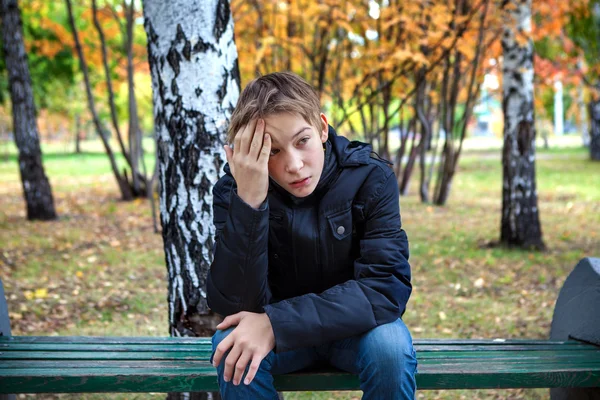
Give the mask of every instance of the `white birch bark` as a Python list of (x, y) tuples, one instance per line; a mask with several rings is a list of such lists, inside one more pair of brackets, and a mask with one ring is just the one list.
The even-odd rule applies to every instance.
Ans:
[(503, 173), (501, 233), (501, 243), (512, 247), (533, 248), (544, 248), (539, 218), (535, 169), (535, 143), (534, 96), (533, 80), (534, 76), (533, 59), (533, 42), (531, 36), (531, 0), (504, 0), (505, 30), (502, 38), (503, 56), (503, 100), (504, 122)]
[(148, 38), (148, 52), (152, 78), (155, 124), (159, 170), (160, 215), (169, 283), (168, 295), (170, 332), (172, 336), (195, 335), (211, 335), (215, 325), (214, 319), (200, 317), (209, 313), (206, 302), (205, 279), (212, 259), (213, 237), (212, 189), (226, 159), (222, 147), (231, 113), (239, 96), (239, 74), (232, 20), (228, 0), (187, 1), (144, 0), (145, 27)]

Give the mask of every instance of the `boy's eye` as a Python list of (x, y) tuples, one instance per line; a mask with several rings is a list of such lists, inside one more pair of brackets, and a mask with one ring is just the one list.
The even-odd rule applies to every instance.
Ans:
[(302, 145), (306, 143), (309, 139), (308, 135), (307, 137), (302, 138), (298, 143), (298, 144)]
[(277, 149), (271, 149), (270, 154), (270, 156), (273, 156), (277, 154), (278, 152), (279, 154), (279, 150)]

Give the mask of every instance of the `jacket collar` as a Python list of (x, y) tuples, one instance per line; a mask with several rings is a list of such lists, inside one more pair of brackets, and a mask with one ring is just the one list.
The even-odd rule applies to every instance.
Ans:
[(334, 129), (329, 125), (328, 142), (330, 140), (338, 162), (341, 167), (356, 166), (368, 163), (372, 149), (372, 145), (357, 141), (350, 141), (346, 138), (342, 136), (338, 136)]

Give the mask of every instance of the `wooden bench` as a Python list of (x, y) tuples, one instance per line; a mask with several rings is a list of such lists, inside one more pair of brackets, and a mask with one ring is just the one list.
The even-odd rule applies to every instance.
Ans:
[[(600, 259), (583, 259), (568, 278), (559, 296), (553, 317), (551, 340), (415, 340), (418, 364), (417, 389), (560, 388), (552, 391), (553, 399), (600, 398), (600, 347), (596, 341), (600, 333)], [(0, 393), (136, 392), (167, 392), (214, 391), (218, 390), (215, 370), (209, 362), (211, 347), (210, 338), (130, 337), (43, 337), (11, 336), (6, 316), (7, 312), (0, 281), (0, 332), (5, 334), (0, 337)], [(281, 391), (356, 390), (360, 386), (356, 376), (332, 369), (294, 373), (275, 377), (275, 386)]]
[[(209, 338), (39, 337), (0, 337), (0, 393), (124, 392), (163, 392), (218, 391), (215, 368), (209, 363), (211, 346)], [(575, 341), (495, 340), (419, 340), (415, 342), (419, 362), (417, 379), (418, 389), (530, 388), (543, 387), (600, 387), (600, 347)], [(331, 369), (275, 376), (275, 384), (279, 391), (358, 390), (359, 382), (356, 376)]]

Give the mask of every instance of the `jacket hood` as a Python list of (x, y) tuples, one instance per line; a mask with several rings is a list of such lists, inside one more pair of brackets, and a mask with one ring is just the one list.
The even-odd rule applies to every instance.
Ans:
[(328, 140), (332, 145), (332, 149), (335, 154), (338, 164), (343, 167), (350, 166), (355, 166), (368, 163), (372, 150), (372, 146), (363, 142), (355, 141), (350, 141), (346, 138), (337, 134), (333, 127), (329, 126), (328, 136)]

